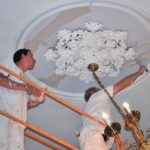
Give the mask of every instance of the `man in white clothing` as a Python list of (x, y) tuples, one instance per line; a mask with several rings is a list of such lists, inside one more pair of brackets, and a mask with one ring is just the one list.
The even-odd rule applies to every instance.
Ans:
[[(34, 100), (34, 102), (31, 100), (28, 101), (29, 97), (29, 95), (33, 95), (34, 97), (38, 97), (42, 94), (41, 93), (40, 91), (22, 82), (22, 81), (11, 75), (6, 72), (0, 70), (0, 109), (13, 115), (24, 121), (28, 120), (27, 119), (27, 104), (29, 109), (30, 108), (39, 104), (39, 102)], [(24, 131), (25, 127), (1, 115), (0, 116), (0, 150), (24, 150)], [(7, 61), (9, 62), (0, 65), (2, 65), (13, 71), (17, 74), (21, 76), (25, 77), (25, 72), (33, 69), (36, 62), (30, 50), (26, 49), (21, 49), (17, 51), (16, 51), (14, 55), (13, 60)]]
[[(80, 149), (83, 150), (108, 150), (112, 148), (113, 143), (113, 139), (111, 138), (106, 137), (104, 134), (104, 126), (102, 126), (87, 118), (82, 116), (82, 121), (83, 127), (82, 127), (80, 132), (79, 141)], [(112, 122), (112, 120), (110, 106), (111, 101), (110, 101), (108, 96), (107, 95), (104, 91), (105, 90), (100, 90), (99, 88), (93, 87), (91, 88), (90, 88), (85, 91), (85, 99), (87, 103), (86, 107), (85, 108), (85, 112), (89, 114), (99, 120), (103, 121), (102, 116), (102, 112), (106, 112), (108, 115), (110, 120), (108, 121)], [(139, 76), (143, 74), (146, 69), (146, 67), (145, 66), (141, 66), (139, 70), (137, 72), (130, 75), (124, 78), (124, 79), (117, 83), (112, 86), (110, 86), (106, 88), (108, 92), (112, 97), (117, 93), (127, 87), (135, 81)]]

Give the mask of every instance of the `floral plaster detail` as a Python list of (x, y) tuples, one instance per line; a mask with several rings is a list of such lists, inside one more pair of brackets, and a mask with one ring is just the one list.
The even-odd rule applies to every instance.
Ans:
[(80, 80), (87, 82), (89, 82), (93, 80), (92, 75), (87, 68), (88, 64), (92, 63), (96, 63), (100, 66), (97, 72), (97, 75), (102, 77), (106, 76), (110, 76), (113, 77), (118, 75), (122, 66), (125, 62), (134, 58), (135, 51), (132, 47), (128, 47), (126, 43), (127, 37), (127, 33), (128, 32), (119, 30), (115, 31), (109, 30), (105, 30), (103, 29), (103, 25), (99, 22), (92, 22), (90, 21), (85, 23), (83, 29), (71, 30), (65, 29), (58, 31), (57, 36), (57, 42), (53, 48), (49, 48), (44, 55), (47, 61), (54, 61), (56, 66), (55, 74), (73, 76), (79, 77)]

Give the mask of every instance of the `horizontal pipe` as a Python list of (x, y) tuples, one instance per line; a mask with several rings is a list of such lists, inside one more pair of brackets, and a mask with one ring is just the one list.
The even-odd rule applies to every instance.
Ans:
[(12, 115), (1, 110), (0, 109), (0, 114), (13, 120), (23, 125), (36, 132), (44, 136), (45, 137), (50, 139), (68, 148), (72, 150), (79, 150), (79, 149), (61, 140), (51, 135), (36, 127), (30, 124), (25, 122), (18, 118)]
[(28, 131), (25, 131), (24, 134), (26, 136), (39, 142), (53, 149), (54, 150), (62, 150), (60, 148), (42, 139), (37, 136), (34, 135)]

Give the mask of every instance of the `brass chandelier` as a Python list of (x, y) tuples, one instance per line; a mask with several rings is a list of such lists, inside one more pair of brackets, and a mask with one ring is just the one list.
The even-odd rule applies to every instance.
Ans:
[[(104, 90), (104, 91), (107, 95), (122, 117), (124, 121), (125, 127), (125, 129), (131, 132), (136, 142), (136, 144), (129, 144), (128, 142), (122, 143), (120, 143), (120, 141), (117, 142), (121, 144), (123, 144), (125, 148), (126, 146), (126, 150), (150, 150), (150, 141), (148, 141), (148, 138), (149, 136), (146, 138), (143, 133), (142, 129), (140, 127), (139, 123), (141, 115), (141, 114), (139, 111), (135, 110), (130, 111), (128, 105), (124, 105), (125, 113), (124, 112), (116, 102), (113, 97), (109, 94), (107, 90), (102, 83), (98, 77), (95, 72), (97, 71), (99, 67), (98, 66), (96, 63), (92, 63), (88, 65), (89, 72), (90, 71), (91, 71), (94, 78), (97, 82), (100, 88)], [(105, 129), (105, 131), (104, 131), (107, 136), (112, 137), (112, 136), (116, 138), (116, 140), (119, 140), (118, 136), (116, 135), (120, 132), (121, 128), (121, 126), (118, 122), (114, 122), (109, 124), (108, 124)]]

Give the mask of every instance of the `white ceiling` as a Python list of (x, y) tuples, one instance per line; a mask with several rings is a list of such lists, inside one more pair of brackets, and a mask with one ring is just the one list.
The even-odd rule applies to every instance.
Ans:
[[(63, 77), (53, 76), (54, 64), (46, 62), (42, 56), (43, 53), (48, 47), (53, 45), (56, 41), (55, 33), (62, 27), (75, 29), (73, 28), (81, 27), (86, 20), (91, 20), (99, 19), (107, 28), (112, 30), (119, 29), (127, 30), (129, 36), (127, 41), (129, 45), (135, 45), (135, 43), (144, 41), (150, 39), (150, 28), (149, 26), (150, 20), (149, 16), (150, 12), (150, 0), (132, 0), (132, 2), (125, 0), (120, 1), (114, 0), (100, 1), (102, 0), (87, 0), (83, 1), (75, 0), (70, 1), (60, 0), (35, 0), (25, 0), (27, 1), (14, 0), (12, 4), (7, 0), (2, 2), (1, 1), (0, 10), (1, 23), (0, 30), (0, 38), (2, 42), (0, 44), (1, 51), (0, 60), (10, 57), (15, 50), (23, 46), (25, 46), (32, 49), (37, 60), (37, 65), (35, 69), (32, 73), (35, 77), (39, 78), (46, 82), (50, 86), (49, 90), (62, 98), (66, 101), (82, 110), (84, 109), (85, 103), (82, 97), (84, 90), (88, 87), (97, 84), (94, 82), (87, 84), (76, 78), (68, 77)], [(37, 108), (29, 111), (29, 122), (41, 128), (47, 132), (73, 145), (77, 146), (77, 140), (74, 132), (79, 129), (81, 124), (80, 119), (80, 115), (49, 98), (46, 98), (46, 102)], [(150, 104), (149, 102), (150, 76), (148, 72), (132, 86), (122, 92), (115, 97), (115, 98), (121, 106), (124, 100), (128, 101), (133, 109), (139, 110), (142, 114), (142, 116), (140, 124), (143, 129), (150, 127), (150, 122), (148, 118)], [(118, 77), (114, 78), (104, 78), (102, 79), (105, 85), (111, 84), (122, 78), (124, 76), (138, 69), (137, 64), (129, 67), (123, 68)], [(48, 148), (38, 143), (28, 139), (26, 139), (26, 150), (48, 150)], [(123, 137), (133, 140), (130, 133), (123, 130), (123, 121), (112, 105), (114, 120), (120, 122), (122, 125), (122, 131)], [(149, 51), (149, 45), (146, 45), (137, 49), (137, 55), (145, 51)], [(44, 79), (46, 74), (49, 79)]]

